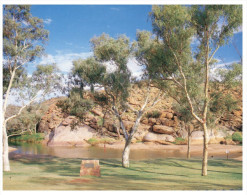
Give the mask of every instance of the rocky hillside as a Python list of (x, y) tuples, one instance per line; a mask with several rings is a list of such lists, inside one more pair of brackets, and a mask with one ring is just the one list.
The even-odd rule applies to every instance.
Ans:
[[(81, 122), (74, 127), (75, 122), (77, 121), (76, 117), (67, 115), (61, 111), (61, 109), (56, 106), (57, 101), (66, 97), (64, 97), (48, 100), (45, 104), (49, 105), (49, 109), (43, 117), (39, 125), (38, 131), (46, 133), (46, 138), (47, 144), (51, 146), (66, 145), (86, 145), (88, 139), (96, 137), (100, 138), (105, 137), (111, 137), (115, 139), (123, 139), (123, 133), (116, 118), (111, 112), (106, 110), (99, 106), (95, 106), (91, 111), (86, 114), (82, 122)], [(179, 121), (178, 114), (172, 108), (172, 99), (166, 98), (162, 100), (151, 109), (148, 112), (141, 120), (140, 126), (134, 137), (134, 142), (144, 141), (145, 142), (153, 142), (161, 144), (170, 144), (176, 141), (176, 137), (187, 138), (187, 132), (182, 128), (183, 124)], [(237, 130), (242, 130), (242, 109), (238, 110), (234, 110), (229, 116), (222, 117), (217, 127), (213, 129), (210, 129), (210, 143), (218, 143), (225, 140), (224, 138), (228, 135), (232, 135)], [(144, 101), (146, 89), (141, 89), (135, 86), (132, 90), (130, 97), (128, 101), (131, 106), (137, 109), (141, 107)], [(190, 129), (193, 130), (192, 137), (192, 143), (201, 143), (203, 139), (203, 132), (195, 120), (190, 126)], [(123, 116), (125, 126), (128, 131), (132, 128), (135, 120), (135, 116), (132, 111), (127, 111)], [(150, 99), (154, 99), (156, 94), (158, 93), (158, 89), (151, 87), (151, 95)], [(87, 98), (92, 98), (89, 93)]]

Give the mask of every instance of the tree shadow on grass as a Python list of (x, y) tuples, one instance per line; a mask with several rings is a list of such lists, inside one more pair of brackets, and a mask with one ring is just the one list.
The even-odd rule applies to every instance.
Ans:
[[(101, 178), (96, 178), (92, 180), (92, 184), (87, 184), (89, 188), (93, 190), (100, 189), (111, 190), (115, 189), (119, 190), (132, 189), (136, 189), (140, 190), (145, 189), (153, 189), (160, 190), (158, 188), (172, 190), (185, 189), (195, 190), (216, 189), (235, 189), (240, 187), (234, 184), (230, 185), (222, 184), (218, 182), (208, 180), (204, 180), (202, 184), (200, 180), (196, 180), (191, 181), (188, 175), (184, 174), (168, 173), (164, 172), (168, 168), (172, 169), (172, 167), (180, 167), (188, 169), (201, 170), (194, 167), (190, 167), (181, 159), (154, 160), (135, 162), (131, 163), (131, 168), (122, 168), (120, 160), (112, 159), (101, 159), (100, 162), (102, 173), (103, 173)], [(67, 184), (72, 178), (79, 178), (81, 159), (68, 159), (53, 157), (51, 158), (32, 159), (28, 158), (16, 159), (15, 160), (28, 165), (39, 165), (44, 173), (51, 173), (51, 177), (42, 175), (33, 177), (28, 181), (32, 183), (41, 183), (45, 186), (47, 182), (51, 186), (55, 186)], [(78, 183), (76, 184), (70, 183), (68, 184), (83, 189)], [(201, 163), (201, 160), (192, 160), (189, 162), (197, 163)], [(216, 172), (234, 174), (233, 172), (215, 171)], [(221, 166), (222, 162), (220, 161), (213, 166)], [(159, 164), (163, 172), (159, 171)], [(120, 186), (111, 186), (112, 183)], [(62, 176), (62, 178), (58, 178), (57, 176)], [(186, 165), (182, 165), (183, 161)], [(137, 184), (136, 188), (134, 184)], [(170, 186), (174, 186), (174, 189)], [(52, 175), (53, 172), (54, 178)]]
[[(154, 164), (159, 165), (163, 162), (163, 166), (164, 165), (175, 167), (179, 167), (189, 169), (197, 170), (201, 170), (201, 168), (191, 167), (193, 166), (187, 166), (184, 164), (183, 164), (184, 162), (189, 163), (187, 162), (197, 163), (201, 163), (201, 160), (197, 159), (176, 159), (170, 158), (166, 160), (158, 159), (159, 160), (155, 160)], [(238, 161), (230, 159), (226, 161), (220, 160), (209, 160), (208, 162), (208, 166), (219, 167), (223, 167), (236, 168), (236, 164), (240, 165), (240, 167), (242, 163)], [(231, 172), (223, 171), (208, 169), (208, 172), (217, 172), (222, 173), (239, 174), (243, 174), (241, 173)], [(143, 161), (147, 164), (153, 164), (148, 161)], [(229, 163), (234, 163), (233, 165), (229, 165)]]

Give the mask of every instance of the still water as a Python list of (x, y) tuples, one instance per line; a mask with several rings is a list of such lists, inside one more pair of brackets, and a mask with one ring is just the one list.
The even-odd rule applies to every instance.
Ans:
[[(48, 147), (40, 144), (22, 143), (10, 143), (10, 146), (12, 146), (19, 149), (15, 151), (12, 153), (23, 154), (46, 155), (48, 155), (63, 158), (84, 158), (95, 159), (93, 158), (102, 159), (121, 159), (122, 151), (122, 149), (114, 149), (95, 147), (84, 147), (86, 148), (80, 147)], [(164, 158), (168, 158), (175, 157), (182, 158), (186, 157), (184, 153), (182, 153), (178, 150), (148, 150), (140, 149), (136, 150), (132, 149), (130, 153), (130, 159), (133, 160), (159, 159)]]

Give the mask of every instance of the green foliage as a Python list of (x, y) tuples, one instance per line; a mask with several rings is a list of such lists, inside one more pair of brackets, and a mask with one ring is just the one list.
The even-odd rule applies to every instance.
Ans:
[(109, 104), (109, 100), (108, 96), (102, 93), (100, 93), (96, 92), (95, 94), (94, 92), (94, 101), (98, 104), (102, 106), (102, 107)]
[(124, 35), (120, 35), (116, 40), (108, 35), (103, 33), (101, 36), (92, 38), (91, 41), (92, 46), (96, 60), (98, 60), (102, 62), (109, 62), (111, 61), (115, 63), (118, 69), (122, 70), (122, 71), (126, 70), (127, 67), (126, 67), (131, 50), (130, 45), (129, 39)]
[(184, 138), (180, 137), (176, 137), (175, 142), (173, 142), (174, 144), (179, 145), (186, 145), (187, 143), (187, 142)]
[[(226, 95), (225, 90), (227, 86), (241, 82), (241, 65), (235, 65), (230, 69), (221, 73), (222, 80), (215, 82), (211, 80), (207, 70), (216, 62), (213, 58), (216, 51), (221, 46), (228, 43), (235, 30), (237, 30), (242, 23), (242, 7), (239, 5), (196, 5), (191, 7), (178, 5), (170, 5), (160, 6), (154, 5), (150, 14), (152, 22), (153, 30), (155, 38), (148, 32), (137, 32), (136, 54), (138, 61), (145, 66), (146, 74), (149, 74), (157, 86), (162, 89), (180, 105), (179, 112), (185, 115), (182, 120), (187, 121), (191, 121), (193, 115), (212, 124), (220, 117), (222, 113), (226, 113), (235, 108), (236, 102), (230, 95)], [(192, 40), (197, 39), (199, 43), (194, 53), (191, 52)], [(217, 82), (221, 89), (214, 87)], [(194, 114), (188, 115), (188, 111)], [(225, 86), (224, 90), (222, 90), (222, 86)]]
[(221, 82), (224, 86), (227, 89), (231, 89), (235, 87), (243, 85), (242, 84), (242, 64), (236, 63), (234, 63), (229, 65), (224, 69), (220, 69), (218, 74), (219, 74), (221, 81)]
[(205, 34), (205, 30), (211, 29), (210, 30), (210, 35), (211, 43), (217, 45), (221, 46), (225, 44), (229, 41), (235, 30), (238, 30), (239, 26), (242, 25), (242, 6), (240, 5), (195, 5), (191, 7), (192, 19), (192, 23), (194, 27), (195, 27), (197, 31), (197, 35), (201, 38), (202, 38), (202, 43), (205, 43), (206, 39)]
[(242, 143), (242, 134), (239, 132), (235, 132), (232, 136), (232, 140), (234, 141), (238, 141), (238, 142)]
[(146, 113), (145, 117), (150, 118), (159, 118), (161, 114), (161, 112), (160, 112), (156, 110), (151, 112)]
[[(40, 103), (42, 104), (33, 104), (25, 108), (22, 112), (22, 114), (13, 119), (9, 121), (8, 122), (7, 127), (8, 133), (9, 135), (18, 134), (22, 134), (23, 132), (28, 133), (35, 133), (36, 131), (37, 125), (40, 121), (45, 112), (48, 110), (48, 106), (44, 105), (46, 104)], [(7, 108), (7, 110), (6, 117), (11, 116), (15, 114), (19, 111), (20, 108), (18, 107), (9, 105)]]
[(100, 144), (111, 144), (115, 142), (115, 140), (111, 138), (100, 138), (102, 139), (98, 138), (91, 138), (88, 140), (86, 141), (93, 146)]
[(10, 141), (13, 142), (25, 142), (38, 143), (42, 141), (42, 139), (43, 141), (45, 136), (44, 133), (37, 133), (35, 134), (25, 134), (23, 135), (10, 137)]
[[(15, 75), (14, 80), (13, 78), (12, 88), (17, 88), (20, 83), (23, 79), (27, 77), (27, 73), (25, 69), (23, 67), (18, 69), (17, 68)], [(3, 67), (3, 95), (5, 95), (7, 91), (9, 84), (11, 76), (11, 74), (8, 68), (4, 66)]]
[(75, 92), (71, 92), (70, 96), (67, 99), (58, 101), (57, 104), (57, 106), (61, 108), (63, 112), (67, 113), (68, 114), (76, 116), (80, 119), (82, 119), (85, 114), (90, 110), (91, 110), (93, 106), (93, 102), (90, 100), (84, 99), (81, 95), (81, 94)]
[(105, 66), (102, 65), (98, 62), (92, 57), (91, 57), (84, 60), (82, 59), (80, 59), (73, 61), (73, 67), (72, 71), (73, 77), (77, 78), (77, 81), (80, 82), (80, 85), (83, 86), (89, 85), (91, 89), (92, 92), (94, 92), (94, 85), (97, 83), (101, 83), (106, 70)]
[(92, 38), (91, 41), (92, 46), (96, 60), (102, 63), (110, 63), (114, 68), (110, 70), (107, 70), (101, 83), (104, 86), (106, 94), (110, 103), (114, 106), (120, 108), (126, 102), (129, 95), (129, 90), (131, 79), (131, 73), (127, 67), (127, 63), (130, 56), (131, 50), (131, 46), (129, 40), (126, 36), (122, 35), (115, 39), (106, 34), (102, 34), (101, 36)]
[(4, 63), (4, 67), (9, 69), (9, 71), (13, 71), (15, 69), (19, 66), (21, 66), (26, 63), (33, 61), (35, 57), (39, 57), (43, 54), (44, 50), (42, 44), (48, 40), (48, 36), (49, 32), (44, 29), (43, 20), (32, 16), (30, 10), (30, 5), (4, 5), (3, 28), (3, 55), (5, 60)]
[(223, 116), (232, 112), (232, 110), (234, 110), (238, 108), (238, 101), (233, 98), (231, 94), (227, 94), (223, 93), (220, 91), (213, 91), (213, 93), (211, 95), (212, 99), (210, 103), (209, 104), (209, 110), (207, 114), (207, 122), (210, 127), (214, 127), (216, 125), (215, 121), (219, 119)]
[(101, 116), (100, 118), (101, 119), (97, 121), (97, 125), (101, 127), (103, 126), (104, 120)]
[(232, 135), (227, 135), (225, 138), (225, 140), (232, 140)]

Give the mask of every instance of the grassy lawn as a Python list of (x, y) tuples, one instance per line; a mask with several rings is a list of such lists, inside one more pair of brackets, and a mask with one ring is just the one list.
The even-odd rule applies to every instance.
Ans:
[(131, 161), (131, 167), (127, 169), (121, 167), (121, 160), (112, 159), (100, 160), (101, 172), (102, 177), (79, 177), (81, 159), (63, 159), (61, 158), (29, 159), (22, 158), (17, 160), (11, 160), (11, 172), (4, 172), (3, 177), (3, 189), (6, 190), (233, 190), (242, 190), (242, 162), (233, 160), (209, 160), (208, 176), (204, 177), (201, 176), (201, 160), (197, 159), (176, 159), (172, 158), (166, 159), (138, 161)]

